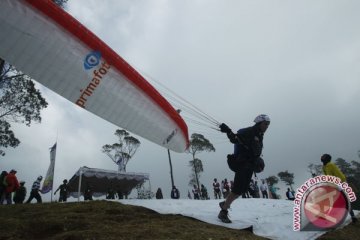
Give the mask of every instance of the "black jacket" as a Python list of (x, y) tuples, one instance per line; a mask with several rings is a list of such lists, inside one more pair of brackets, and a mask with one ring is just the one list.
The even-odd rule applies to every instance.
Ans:
[(232, 133), (233, 132), (227, 134), (228, 137), (231, 142), (235, 144), (234, 149), (234, 156), (249, 159), (254, 159), (261, 156), (263, 145), (263, 134), (260, 130), (259, 126), (258, 125), (254, 125), (254, 126), (246, 128), (240, 129), (236, 134)]

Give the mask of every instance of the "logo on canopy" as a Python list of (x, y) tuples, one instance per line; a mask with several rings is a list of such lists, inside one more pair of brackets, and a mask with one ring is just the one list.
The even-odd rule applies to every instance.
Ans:
[(87, 71), (88, 70), (96, 66), (100, 63), (101, 55), (102, 54), (98, 51), (93, 51), (86, 55), (84, 62), (84, 67)]

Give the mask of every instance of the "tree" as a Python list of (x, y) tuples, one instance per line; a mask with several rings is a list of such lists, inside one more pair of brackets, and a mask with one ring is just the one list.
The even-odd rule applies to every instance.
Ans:
[[(20, 140), (16, 138), (14, 132), (12, 131), (10, 122), (20, 123), (24, 123), (28, 126), (30, 126), (32, 122), (41, 122), (41, 117), (40, 113), (42, 109), (47, 107), (48, 104), (41, 94), (39, 90), (35, 88), (35, 85), (32, 79), (28, 76), (23, 74), (15, 69), (12, 65), (6, 64), (4, 60), (0, 59), (0, 147), (16, 147), (20, 144)], [(5, 152), (0, 149), (0, 155), (4, 156)]]
[(121, 172), (126, 172), (126, 166), (128, 162), (133, 156), (136, 152), (138, 148), (140, 145), (140, 141), (134, 137), (129, 134), (126, 130), (116, 129), (115, 134), (118, 138), (119, 143), (115, 143), (111, 145), (107, 144), (102, 147), (102, 152), (108, 155), (113, 162), (118, 165), (118, 171)]
[(322, 165), (320, 164), (314, 164), (312, 163), (308, 165), (308, 173), (309, 171), (312, 177), (318, 176), (323, 174), (322, 167)]
[[(190, 167), (191, 165), (193, 172), (194, 170), (194, 175), (198, 188), (200, 189), (199, 177), (199, 173), (204, 171), (203, 170), (202, 160), (196, 158), (195, 155), (204, 151), (210, 152), (212, 151), (216, 152), (214, 147), (210, 142), (210, 141), (200, 134), (195, 133), (191, 135), (190, 144), (190, 145), (187, 151), (192, 155), (193, 160), (189, 161)], [(190, 184), (195, 181), (190, 180), (189, 184)]]
[(203, 165), (201, 160), (197, 158), (196, 158), (193, 160), (189, 161), (189, 165), (192, 169), (193, 172), (190, 174), (190, 178), (189, 185), (192, 186), (196, 184), (197, 185), (199, 184), (198, 180), (200, 177), (202, 171), (203, 173)]
[(290, 188), (293, 192), (294, 191), (292, 186), (294, 183), (294, 175), (293, 173), (289, 173), (287, 170), (283, 172), (279, 172), (278, 175), (281, 180), (281, 181), (285, 182), (286, 185), (290, 186)]
[[(345, 160), (341, 158), (335, 159), (335, 163), (344, 174), (346, 177), (346, 181), (352, 189), (357, 197), (360, 193), (360, 163), (356, 161), (351, 161), (351, 163), (350, 163)], [(359, 210), (360, 208), (360, 201), (356, 201), (351, 203), (353, 209), (355, 209)]]
[(351, 163), (349, 163), (345, 160), (341, 158), (337, 158), (335, 161), (335, 164), (338, 166), (345, 176), (349, 177), (353, 175), (354, 174), (354, 170), (352, 168)]
[(279, 180), (278, 177), (274, 176), (269, 176), (271, 177), (266, 178), (266, 182), (267, 182), (269, 186), (272, 186), (278, 183)]

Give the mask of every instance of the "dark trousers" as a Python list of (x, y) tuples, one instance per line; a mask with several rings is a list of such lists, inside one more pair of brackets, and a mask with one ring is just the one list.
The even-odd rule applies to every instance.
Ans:
[(59, 200), (59, 202), (66, 202), (67, 200), (67, 194), (66, 193), (64, 194), (60, 193)]
[(27, 199), (26, 203), (30, 203), (34, 197), (37, 201), (37, 203), (42, 203), (42, 199), (38, 191), (39, 190), (32, 190), (30, 194), (30, 196), (28, 200)]
[(235, 173), (234, 182), (234, 186), (232, 190), (232, 192), (238, 195), (242, 195), (244, 193), (248, 192), (248, 190), (253, 173), (252, 169), (248, 168), (244, 168), (242, 169), (241, 169)]
[(262, 194), (263, 198), (268, 198), (268, 194), (266, 190), (261, 192), (263, 193)]

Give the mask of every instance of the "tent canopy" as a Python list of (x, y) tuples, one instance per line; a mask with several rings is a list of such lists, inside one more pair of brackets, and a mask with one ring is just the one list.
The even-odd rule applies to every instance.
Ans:
[(110, 188), (117, 192), (120, 192), (124, 194), (129, 194), (133, 188), (149, 179), (149, 174), (145, 173), (136, 173), (120, 172), (116, 171), (93, 168), (89, 168), (85, 166), (79, 169), (68, 182), (68, 188), (70, 195), (74, 197), (78, 197), (84, 194), (85, 188), (89, 187), (92, 191), (95, 197), (101, 196), (106, 194)]

